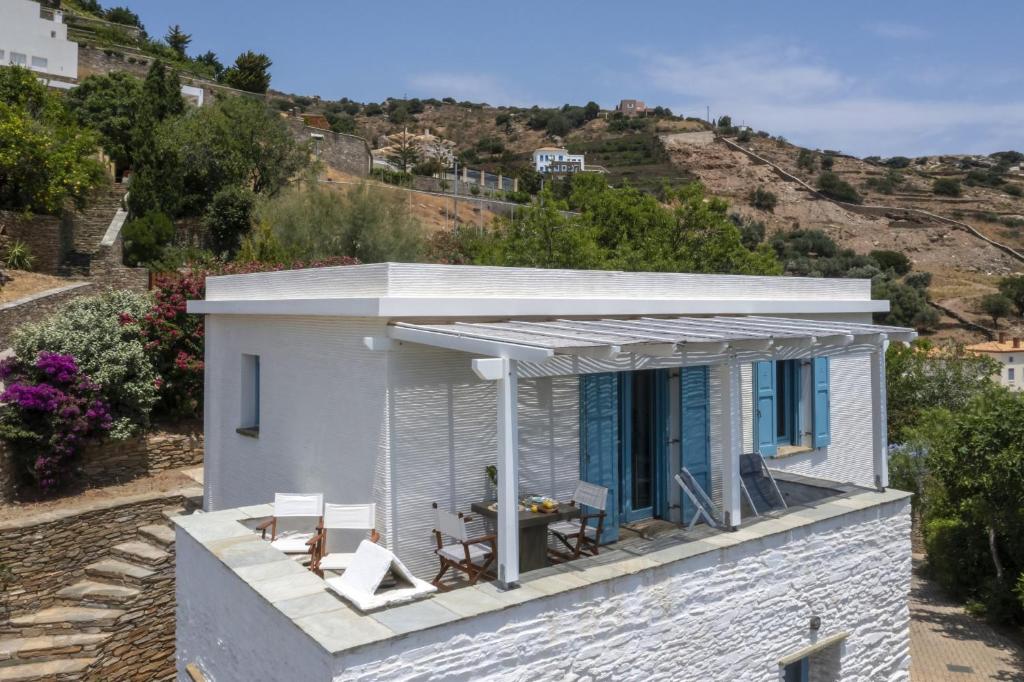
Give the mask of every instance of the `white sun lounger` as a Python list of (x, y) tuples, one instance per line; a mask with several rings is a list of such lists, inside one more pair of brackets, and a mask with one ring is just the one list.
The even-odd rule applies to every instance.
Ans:
[[(351, 562), (342, 576), (325, 580), (328, 588), (340, 595), (361, 611), (369, 611), (410, 601), (427, 596), (437, 590), (435, 586), (414, 576), (392, 552), (367, 540), (363, 540), (357, 549)], [(390, 570), (398, 580), (407, 582), (409, 587), (399, 587), (378, 593), (379, 586)]]

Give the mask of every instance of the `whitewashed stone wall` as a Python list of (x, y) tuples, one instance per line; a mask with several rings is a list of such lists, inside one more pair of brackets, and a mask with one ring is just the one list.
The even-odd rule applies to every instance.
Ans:
[(482, 616), (364, 647), (335, 660), (334, 682), (353, 680), (371, 681), (516, 679), (601, 680), (781, 680), (779, 658), (813, 644), (817, 637), (807, 627), (812, 614), (822, 617), (821, 639), (846, 631), (837, 680), (909, 680), (909, 613), (907, 603), (911, 572), (909, 503), (904, 499), (681, 561)]

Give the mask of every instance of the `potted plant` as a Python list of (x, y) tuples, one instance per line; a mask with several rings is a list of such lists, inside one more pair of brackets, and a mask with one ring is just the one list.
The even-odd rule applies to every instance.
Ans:
[(497, 469), (495, 465), (489, 465), (485, 467), (487, 479), (487, 485), (486, 500), (491, 501), (497, 499)]

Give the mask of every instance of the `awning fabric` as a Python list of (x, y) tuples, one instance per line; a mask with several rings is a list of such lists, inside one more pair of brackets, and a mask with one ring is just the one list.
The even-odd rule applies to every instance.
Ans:
[(590, 320), (552, 319), (546, 320), (515, 320), (492, 322), (419, 323), (395, 322), (389, 327), (389, 336), (396, 340), (489, 355), (539, 361), (556, 355), (611, 356), (621, 352), (665, 356), (692, 350), (721, 352), (727, 349), (766, 350), (774, 346), (843, 345), (856, 342), (880, 343), (885, 340), (908, 342), (916, 337), (916, 332), (908, 328), (870, 324), (754, 316), (727, 317), (617, 318)]

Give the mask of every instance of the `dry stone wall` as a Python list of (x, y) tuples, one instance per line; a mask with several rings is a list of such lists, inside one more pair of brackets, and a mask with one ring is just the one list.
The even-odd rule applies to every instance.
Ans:
[[(74, 297), (95, 293), (96, 284), (87, 282), (77, 282), (8, 303), (0, 306), (0, 350), (10, 347), (14, 330), (19, 326), (44, 319)], [(0, 502), (4, 499), (0, 494)]]
[(57, 274), (64, 260), (68, 235), (67, 227), (58, 216), (40, 215), (26, 216), (17, 212), (0, 211), (0, 246), (5, 246), (13, 241), (18, 241), (26, 244), (35, 258), (34, 267), (36, 271), (51, 274)]
[(180, 494), (168, 497), (164, 492), (98, 504), (85, 510), (44, 512), (30, 520), (0, 522), (0, 565), (6, 566), (14, 579), (4, 592), (2, 608), (5, 617), (16, 616), (52, 606), (57, 603), (56, 592), (85, 575), (85, 566), (108, 556), (113, 546), (136, 539), (138, 526), (165, 522), (161, 511), (170, 506), (182, 506), (186, 499)]
[(81, 474), (93, 487), (124, 482), (132, 479), (166, 470), (197, 465), (203, 462), (203, 441), (202, 424), (198, 422), (187, 422), (122, 441), (106, 441), (86, 448), (80, 461)]

